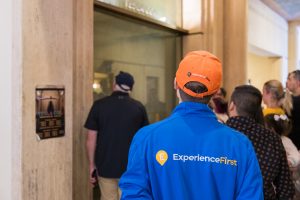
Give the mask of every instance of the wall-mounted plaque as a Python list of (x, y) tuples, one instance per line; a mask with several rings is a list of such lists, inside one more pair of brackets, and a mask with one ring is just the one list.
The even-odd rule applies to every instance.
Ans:
[(64, 86), (37, 86), (35, 92), (36, 100), (35, 98), (36, 104), (36, 133), (39, 139), (44, 139), (64, 136), (65, 132), (65, 115), (64, 111), (65, 107), (65, 91)]

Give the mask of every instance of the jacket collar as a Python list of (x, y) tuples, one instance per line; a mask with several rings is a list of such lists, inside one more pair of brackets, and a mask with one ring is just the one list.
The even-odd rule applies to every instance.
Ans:
[(177, 107), (173, 110), (173, 114), (178, 115), (192, 114), (196, 114), (199, 116), (211, 117), (216, 118), (215, 114), (213, 112), (208, 106), (207, 104), (192, 102), (181, 102), (180, 104), (176, 106)]

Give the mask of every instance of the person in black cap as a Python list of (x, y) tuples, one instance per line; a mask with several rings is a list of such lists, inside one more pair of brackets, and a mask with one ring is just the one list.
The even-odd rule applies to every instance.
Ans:
[[(87, 150), (89, 163), (90, 181), (94, 185), (98, 179), (101, 192), (101, 200), (115, 200), (120, 199), (121, 192), (118, 186), (119, 179), (125, 170), (126, 170), (129, 147), (132, 139), (136, 132), (142, 127), (149, 124), (145, 108), (140, 102), (130, 97), (129, 94), (132, 90), (134, 83), (134, 77), (130, 74), (122, 71), (115, 77), (115, 81), (113, 85), (113, 93), (109, 96), (94, 102), (86, 121), (84, 127), (88, 129), (87, 134), (86, 148)], [(95, 172), (97, 172), (96, 178), (95, 176)]]

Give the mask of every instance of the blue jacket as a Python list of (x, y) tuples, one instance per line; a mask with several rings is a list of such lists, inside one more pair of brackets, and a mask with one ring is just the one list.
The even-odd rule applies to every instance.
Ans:
[(215, 200), (220, 199), (226, 200), (241, 199), (263, 199), (263, 186), (262, 177), (257, 159), (252, 145), (246, 136), (218, 122), (214, 114), (208, 106), (204, 104), (188, 102), (183, 102), (176, 107), (171, 116), (160, 122), (142, 128), (135, 136), (130, 148), (127, 170), (121, 178), (119, 185), (122, 191), (122, 199), (144, 199), (167, 200), (190, 200), (201, 199), (206, 200), (211, 199)]

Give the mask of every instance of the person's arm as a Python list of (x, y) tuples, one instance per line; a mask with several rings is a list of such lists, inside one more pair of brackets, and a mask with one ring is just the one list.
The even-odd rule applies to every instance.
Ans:
[(141, 126), (142, 127), (150, 124), (149, 123), (147, 112), (146, 109), (143, 105), (141, 107), (143, 115), (143, 120)]
[(145, 147), (140, 140), (135, 137), (132, 143), (130, 148), (128, 161), (127, 170), (122, 176), (119, 183), (119, 186), (122, 192), (121, 200), (135, 199), (144, 200), (148, 200), (153, 199), (152, 197), (149, 180), (149, 176), (147, 164), (146, 159)]
[(297, 148), (289, 138), (284, 136), (285, 137), (281, 137), (284, 148), (287, 154), (287, 158), (289, 166), (291, 169), (296, 168), (299, 166), (300, 162), (300, 154)]
[(246, 155), (244, 156), (247, 156), (244, 166), (241, 166), (239, 170), (237, 180), (237, 184), (236, 188), (237, 188), (236, 200), (262, 200), (264, 199), (263, 192), (263, 179), (255, 152), (251, 144), (249, 142), (248, 147), (248, 151)]
[(95, 165), (95, 161), (94, 161), (96, 145), (97, 135), (97, 131), (93, 130), (88, 130), (87, 134), (86, 145), (87, 154), (89, 163), (89, 167), (90, 181), (93, 185), (96, 181), (96, 178), (92, 176), (93, 171), (96, 169)]
[(295, 187), (292, 181), (291, 174), (290, 170), (289, 169), (285, 150), (281, 141), (280, 139), (277, 145), (280, 150), (280, 155), (279, 172), (275, 180), (274, 181), (274, 185), (276, 188), (276, 195), (278, 198), (279, 199), (292, 199), (295, 193)]

